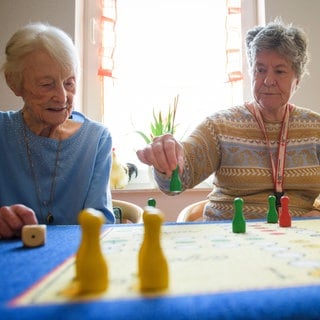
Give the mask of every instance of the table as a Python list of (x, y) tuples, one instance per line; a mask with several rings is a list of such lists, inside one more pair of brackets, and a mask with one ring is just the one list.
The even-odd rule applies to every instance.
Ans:
[[(81, 237), (81, 231), (79, 226), (48, 226), (47, 233), (47, 241), (45, 246), (31, 249), (23, 248), (21, 240), (0, 240), (0, 319), (7, 319), (123, 319), (253, 319), (320, 319), (320, 275), (315, 277), (314, 283), (300, 283), (296, 285), (250, 289), (236, 288), (212, 292), (198, 292), (195, 287), (194, 292), (148, 297), (139, 296), (120, 299), (96, 300), (81, 302), (77, 301), (64, 303), (46, 303), (37, 305), (11, 306), (12, 301), (69, 258), (76, 253)], [(277, 233), (282, 234), (285, 241), (287, 233), (296, 234), (302, 238), (305, 227), (279, 229), (275, 227), (270, 231), (269, 226), (264, 225), (260, 226), (254, 222), (247, 223), (247, 234), (243, 235), (228, 234), (228, 237), (238, 237), (239, 241), (229, 241), (229, 243), (240, 243), (254, 237), (258, 241), (257, 232), (265, 233), (269, 232), (268, 237), (272, 237)], [(211, 243), (218, 248), (217, 244), (221, 245), (222, 235), (216, 232), (217, 225), (227, 231), (230, 226), (230, 222), (223, 223), (189, 224), (182, 224), (168, 223), (164, 225), (165, 233), (174, 238), (187, 228), (197, 233), (197, 228), (202, 230), (202, 225), (215, 231), (210, 236)], [(120, 234), (136, 232), (141, 232), (143, 226), (131, 225), (118, 225), (114, 226), (104, 226), (108, 236), (108, 230), (114, 230)], [(306, 241), (308, 237), (314, 239), (320, 246), (320, 232), (312, 231), (307, 234)], [(226, 248), (215, 249), (227, 254), (232, 250), (240, 251), (236, 249), (230, 249)], [(191, 244), (185, 240), (183, 244), (180, 237), (179, 244), (185, 249)], [(320, 219), (311, 219), (311, 225), (320, 225)], [(228, 266), (237, 270), (237, 265), (229, 261)], [(320, 250), (316, 248), (317, 255), (316, 259), (320, 264), (319, 257)], [(171, 252), (179, 254), (179, 246)], [(252, 273), (248, 271), (248, 281), (252, 277)], [(253, 267), (248, 260), (248, 270)], [(262, 230), (251, 232), (253, 228)], [(200, 275), (203, 270), (198, 270)], [(241, 272), (241, 266), (238, 271)]]

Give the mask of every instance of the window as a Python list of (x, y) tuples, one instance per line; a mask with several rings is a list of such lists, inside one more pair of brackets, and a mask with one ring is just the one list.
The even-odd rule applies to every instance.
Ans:
[[(135, 0), (117, 0), (116, 21), (113, 31), (115, 36), (104, 40), (110, 43), (110, 39), (115, 39), (115, 48), (106, 50), (113, 56), (106, 60), (107, 65), (112, 67), (112, 77), (103, 76), (103, 120), (112, 132), (115, 148), (121, 160), (125, 162), (132, 162), (141, 167), (140, 170), (146, 170), (146, 166), (140, 163), (134, 152), (146, 144), (134, 130), (149, 132), (149, 128), (153, 109), (166, 111), (170, 103), (172, 106), (175, 96), (180, 95), (176, 120), (177, 126), (176, 136), (180, 139), (207, 115), (228, 106), (243, 102), (243, 84), (240, 65), (245, 61), (241, 51), (233, 51), (234, 45), (238, 48), (244, 45), (240, 29), (242, 16), (247, 28), (255, 24), (254, 1), (242, 1), (242, 6), (249, 4), (249, 8), (242, 9), (241, 15), (234, 12), (228, 15), (233, 9), (240, 6), (241, 0)], [(84, 83), (84, 90), (90, 91), (91, 83)], [(83, 110), (90, 116), (92, 111)], [(107, 4), (108, 0), (101, 1)], [(88, 60), (92, 60), (89, 54)]]

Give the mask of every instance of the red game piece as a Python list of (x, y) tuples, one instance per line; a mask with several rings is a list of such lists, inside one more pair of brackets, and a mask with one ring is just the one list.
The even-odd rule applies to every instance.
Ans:
[(288, 196), (282, 196), (280, 200), (281, 204), (281, 207), (279, 207), (279, 226), (282, 227), (291, 227), (291, 215), (289, 211), (289, 207), (288, 206), (289, 200)]

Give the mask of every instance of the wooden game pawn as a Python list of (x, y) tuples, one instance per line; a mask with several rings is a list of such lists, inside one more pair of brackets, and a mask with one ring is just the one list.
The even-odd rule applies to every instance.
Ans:
[(105, 217), (102, 212), (91, 208), (85, 209), (80, 212), (78, 218), (79, 223), (82, 229), (82, 237), (80, 245), (76, 255), (76, 281), (78, 282), (80, 294), (91, 293), (98, 293), (106, 290), (108, 286), (108, 270), (106, 261), (103, 255), (100, 243), (100, 233), (102, 224), (105, 223)]
[(144, 226), (144, 237), (138, 256), (138, 270), (140, 283), (139, 284), (141, 292), (148, 291), (159, 291), (167, 289), (169, 284), (169, 275), (168, 264), (163, 252), (160, 239), (161, 233), (161, 226), (164, 219), (162, 212), (158, 209), (150, 206), (146, 206), (143, 214)]
[(276, 207), (276, 198), (274, 195), (270, 195), (268, 198), (269, 208), (268, 206), (267, 217), (267, 222), (270, 223), (277, 223), (278, 221), (278, 213)]
[(179, 174), (179, 167), (177, 166), (175, 170), (172, 173), (171, 179), (170, 182), (170, 192), (175, 193), (180, 193), (182, 189), (182, 183)]
[(234, 210), (235, 210), (232, 222), (232, 229), (233, 233), (245, 233), (246, 231), (246, 222), (243, 215), (243, 199), (241, 198), (235, 198), (234, 203)]
[(282, 196), (280, 200), (281, 203), (281, 207), (279, 207), (279, 226), (282, 227), (291, 227), (291, 215), (289, 211), (289, 207), (288, 202), (289, 204), (289, 200), (288, 196)]
[(156, 200), (153, 198), (149, 198), (147, 204), (149, 206), (156, 207)]

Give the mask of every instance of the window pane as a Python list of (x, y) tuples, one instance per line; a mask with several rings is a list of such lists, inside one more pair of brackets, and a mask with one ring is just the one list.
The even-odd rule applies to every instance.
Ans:
[[(227, 77), (226, 52), (227, 48), (226, 29), (226, 17), (227, 9), (225, 0), (199, 0), (195, 1), (167, 0), (158, 1), (154, 0), (117, 0), (116, 48), (114, 58), (116, 79), (105, 78), (104, 106), (105, 122), (112, 132), (115, 147), (120, 157), (126, 162), (132, 162), (139, 164), (134, 151), (145, 145), (144, 140), (133, 131), (140, 130), (149, 133), (153, 109), (167, 111), (169, 104), (173, 105), (174, 97), (179, 96), (179, 101), (176, 119), (177, 127), (176, 138), (181, 138), (206, 116), (217, 110), (242, 101), (242, 81), (237, 81), (232, 84), (226, 83)], [(241, 43), (241, 39), (237, 38), (237, 42)]]

